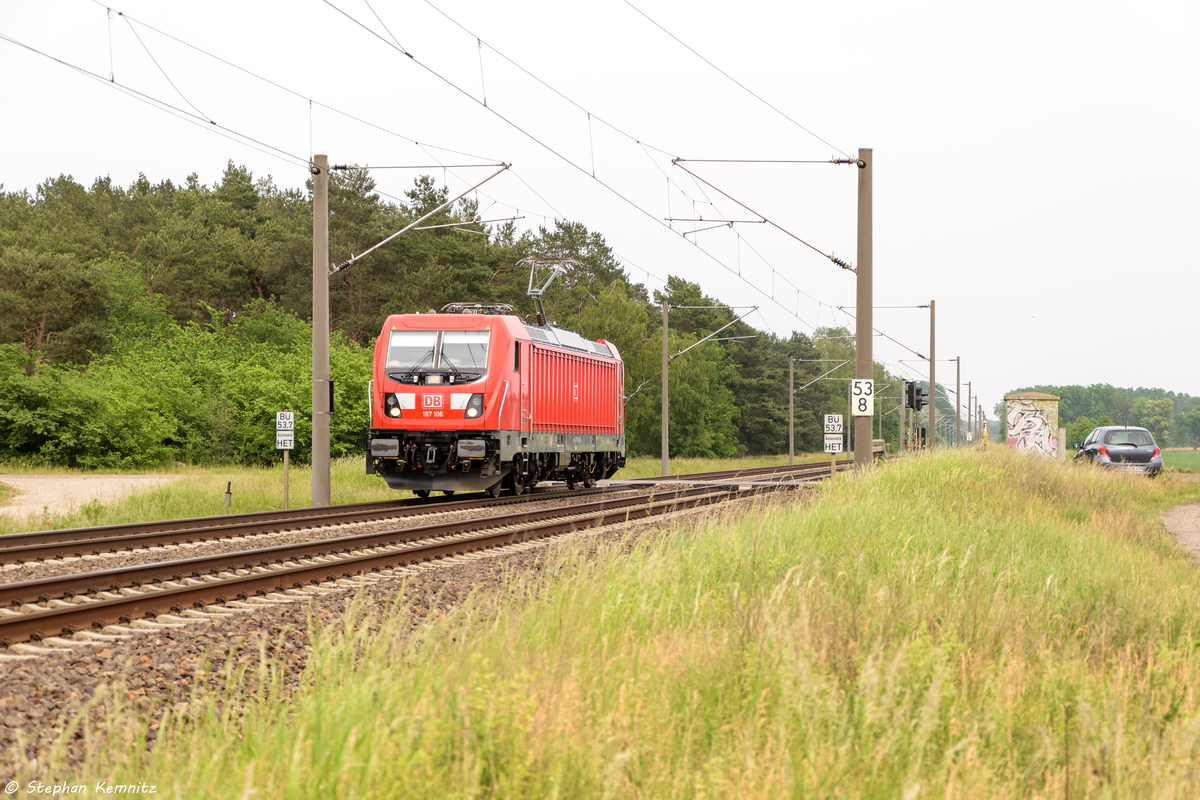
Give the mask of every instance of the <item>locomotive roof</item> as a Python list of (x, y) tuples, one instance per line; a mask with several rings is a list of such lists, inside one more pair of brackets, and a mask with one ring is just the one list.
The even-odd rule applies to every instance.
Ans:
[(550, 325), (544, 327), (525, 325), (526, 330), (533, 340), (570, 349), (586, 352), (608, 358), (613, 358), (612, 353), (606, 345), (596, 341), (589, 340), (573, 332)]
[(455, 327), (455, 323), (461, 319), (460, 326), (473, 329), (490, 326), (493, 320), (502, 319), (523, 327), (533, 341), (578, 351), (605, 358), (614, 359), (613, 353), (606, 344), (588, 339), (578, 334), (551, 324), (540, 326), (527, 324), (520, 317), (510, 314), (491, 314), (471, 312), (466, 313), (442, 312), (393, 315), (405, 320), (405, 327), (420, 329), (433, 329)]

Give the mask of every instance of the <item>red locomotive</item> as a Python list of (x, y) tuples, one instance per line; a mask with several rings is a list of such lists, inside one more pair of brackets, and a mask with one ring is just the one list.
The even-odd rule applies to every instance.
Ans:
[(367, 472), (380, 474), (392, 489), (410, 490), (425, 498), (431, 491), (485, 490), (498, 497), (503, 487), (518, 495), (541, 480), (564, 480), (572, 490), (578, 483), (591, 488), (599, 478), (609, 478), (625, 464), (623, 365), (615, 346), (602, 340), (592, 341), (552, 325), (527, 325), (504, 304), (450, 304), (437, 313), (393, 315), (386, 320), (376, 346), (373, 379), (370, 390), (371, 424), (368, 436)]

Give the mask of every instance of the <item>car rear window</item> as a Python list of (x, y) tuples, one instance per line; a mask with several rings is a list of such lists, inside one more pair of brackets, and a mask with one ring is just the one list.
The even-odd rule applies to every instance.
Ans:
[(1154, 445), (1154, 440), (1152, 436), (1148, 431), (1142, 430), (1114, 430), (1108, 432), (1105, 436), (1105, 444), (1126, 444), (1140, 446)]

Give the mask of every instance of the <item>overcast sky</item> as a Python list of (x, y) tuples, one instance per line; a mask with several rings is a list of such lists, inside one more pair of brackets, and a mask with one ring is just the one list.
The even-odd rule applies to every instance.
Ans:
[[(6, 191), (29, 190), (62, 173), (86, 185), (104, 175), (123, 187), (136, 179), (218, 182), (228, 160), (286, 187), (303, 187), (310, 153), (328, 154), (332, 164), (422, 165), (457, 194), (495, 170), (457, 165), (507, 162), (514, 167), (477, 190), (485, 219), (522, 216), (517, 225), (534, 229), (560, 218), (578, 221), (605, 236), (634, 281), (659, 290), (668, 275), (679, 275), (732, 306), (760, 306), (747, 321), (781, 336), (854, 321), (840, 308), (855, 304), (855, 277), (825, 256), (856, 262), (857, 168), (823, 163), (873, 149), (875, 306), (876, 328), (874, 356), (907, 377), (926, 378), (930, 318), (923, 306), (936, 299), (937, 356), (962, 359), (962, 373), (989, 411), (1006, 391), (1035, 384), (1145, 386), (1200, 395), (1195, 349), (1200, 118), (1200, 3), (1158, 0), (1135, 6), (1104, 2), (810, 2), (683, 3), (676, 0), (598, 0), (589, 3), (414, 0), (165, 3), (117, 0), (111, 11), (92, 0), (0, 1), (0, 182)], [(375, 171), (379, 190), (396, 199), (412, 184), (412, 170)], [(813, 160), (810, 164), (684, 163), (706, 186), (671, 159)], [(954, 387), (954, 363), (939, 362), (938, 383)]]

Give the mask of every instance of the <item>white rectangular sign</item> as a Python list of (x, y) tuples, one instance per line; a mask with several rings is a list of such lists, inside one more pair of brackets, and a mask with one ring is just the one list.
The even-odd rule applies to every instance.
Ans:
[(850, 395), (852, 415), (858, 417), (874, 415), (873, 379), (853, 379), (850, 385)]
[(294, 442), (294, 431), (277, 431), (276, 436), (276, 449), (287, 450), (295, 449)]
[(829, 453), (838, 453), (843, 452), (843, 434), (824, 434), (824, 452)]
[(276, 431), (290, 431), (294, 430), (294, 412), (286, 411), (280, 411), (276, 413)]
[(843, 415), (837, 414), (826, 414), (824, 417), (824, 434), (840, 434), (844, 433), (843, 426)]

